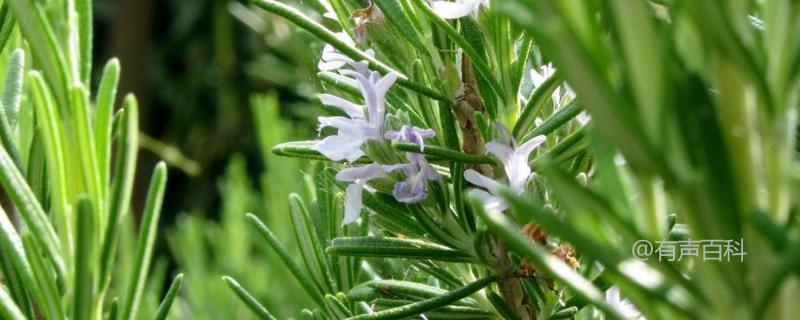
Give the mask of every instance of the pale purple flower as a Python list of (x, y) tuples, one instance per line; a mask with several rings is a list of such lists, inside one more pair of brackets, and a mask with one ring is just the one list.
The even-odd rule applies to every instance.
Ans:
[(457, 19), (471, 14), (478, 11), (481, 5), (488, 5), (489, 1), (487, 0), (457, 0), (453, 1), (435, 0), (431, 2), (431, 7), (434, 12), (443, 19)]
[(412, 143), (420, 145), (421, 150), (424, 150), (424, 138), (430, 138), (435, 136), (436, 132), (431, 129), (425, 129), (409, 125), (403, 125), (399, 131), (392, 130), (387, 132), (385, 137), (390, 140)]
[[(399, 182), (394, 186), (393, 195), (397, 201), (404, 203), (417, 203), (427, 198), (427, 192), (426, 185), (428, 180), (441, 181), (441, 176), (430, 164), (424, 161), (415, 161), (396, 166), (396, 168), (402, 169), (406, 177), (404, 181)], [(419, 158), (422, 159), (421, 155)]]
[(512, 141), (511, 145), (506, 144), (496, 141), (489, 142), (486, 146), (488, 152), (492, 154), (501, 161), (509, 181), (510, 187), (515, 191), (522, 191), (526, 186), (528, 179), (531, 174), (531, 170), (528, 161), (529, 156), (532, 151), (546, 140), (546, 136), (540, 135), (533, 138), (518, 146)]
[(647, 319), (642, 316), (640, 311), (627, 299), (622, 299), (620, 295), (620, 290), (618, 286), (613, 286), (607, 290), (605, 294), (606, 298), (606, 302), (610, 305), (616, 310), (626, 319)]
[[(356, 61), (345, 55), (339, 52), (330, 44), (326, 44), (323, 49), (318, 67), (319, 71), (336, 71), (345, 66), (348, 66), (354, 70), (367, 76), (369, 75), (368, 62), (366, 61)], [(334, 34), (336, 38), (351, 46), (355, 46), (355, 43), (346, 32), (339, 32)], [(364, 52), (370, 57), (374, 57), (374, 50), (369, 49)]]
[(575, 118), (576, 121), (582, 126), (584, 126), (590, 122), (592, 118), (591, 117), (586, 111), (582, 111), (582, 112), (578, 114)]
[(382, 140), (383, 126), (385, 115), (385, 95), (397, 79), (397, 73), (391, 72), (382, 78), (378, 73), (365, 70), (370, 75), (366, 76), (360, 72), (348, 70), (342, 70), (340, 72), (357, 80), (365, 105), (362, 106), (332, 95), (322, 95), (321, 99), (324, 104), (338, 108), (345, 112), (349, 117), (319, 117), (319, 128), (332, 127), (339, 129), (337, 134), (327, 137), (312, 147), (329, 159), (336, 161), (346, 160), (351, 163), (365, 154), (361, 149), (364, 143), (371, 139)]
[[(545, 141), (546, 137), (542, 135), (533, 138), (518, 146), (511, 136), (502, 137), (502, 133), (508, 130), (501, 126), (501, 136), (500, 141), (496, 140), (490, 142), (486, 145), (488, 152), (492, 154), (502, 163), (511, 189), (518, 194), (524, 191), (532, 175), (531, 169), (528, 163), (528, 159), (531, 152)], [(481, 199), (483, 203), (488, 209), (492, 208), (500, 211), (505, 210), (508, 206), (503, 199), (497, 196), (496, 191), (500, 183), (474, 170), (470, 169), (464, 172), (465, 180), (489, 191), (477, 190), (472, 192)]]
[[(406, 157), (409, 163), (396, 165), (392, 169), (402, 169), (407, 179), (396, 184), (393, 193), (396, 200), (405, 203), (415, 203), (424, 200), (427, 196), (426, 183), (428, 180), (441, 181), (442, 177), (425, 159), (423, 155), (418, 153), (407, 152)], [(387, 139), (417, 144), (424, 150), (424, 138), (430, 138), (436, 135), (434, 130), (420, 128), (408, 125), (404, 125), (399, 131), (388, 131), (385, 135)]]
[(351, 183), (346, 189), (345, 196), (345, 210), (342, 225), (350, 224), (356, 221), (360, 215), (363, 207), (362, 198), (362, 193), (367, 183), (371, 180), (385, 176), (387, 171), (385, 167), (377, 163), (374, 163), (360, 167), (354, 167), (343, 169), (335, 176), (336, 180)]

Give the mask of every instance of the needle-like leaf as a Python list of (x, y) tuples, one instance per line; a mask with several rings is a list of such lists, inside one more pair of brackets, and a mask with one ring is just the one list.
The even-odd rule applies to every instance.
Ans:
[(161, 162), (156, 165), (153, 173), (148, 191), (144, 209), (133, 267), (128, 283), (127, 294), (121, 308), (120, 319), (125, 320), (135, 319), (140, 301), (143, 292), (149, 269), (153, 251), (164, 194), (166, 186), (167, 172), (166, 164)]
[(182, 274), (178, 274), (173, 281), (168, 290), (164, 298), (159, 306), (153, 319), (156, 320), (162, 320), (166, 319), (177, 296), (181, 289), (184, 275)]
[(248, 308), (262, 320), (278, 320), (245, 289), (237, 282), (234, 279), (227, 276), (223, 276), (222, 278), (226, 283), (239, 297), (241, 301), (245, 303)]

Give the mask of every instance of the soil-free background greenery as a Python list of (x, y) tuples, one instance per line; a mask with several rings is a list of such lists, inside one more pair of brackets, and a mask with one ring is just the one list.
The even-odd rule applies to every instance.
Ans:
[[(649, 318), (789, 319), (798, 314), (796, 269), (800, 264), (797, 191), (800, 183), (796, 137), (800, 55), (800, 4), (790, 1), (566, 1), (492, 0), (491, 11), (449, 22), (425, 0), (375, 0), (388, 20), (360, 30), (361, 50), (335, 38), (336, 22), (319, 19), (324, 6), (314, 1), (252, 0), (259, 9), (234, 1), (163, 1), (5, 0), (0, 3), (0, 67), (5, 75), (1, 114), (20, 120), (16, 130), (0, 116), (0, 201), (0, 256), (4, 288), (0, 292), (0, 317), (63, 319), (111, 318), (148, 319), (171, 306), (174, 289), (184, 285), (169, 317), (183, 319), (247, 319), (259, 312), (263, 318), (393, 318), (431, 312), (441, 316), (525, 318), (534, 314), (585, 319), (621, 318), (617, 289)], [(431, 187), (428, 202), (404, 207), (385, 182), (397, 182), (397, 176), (370, 182), (377, 193), (364, 195), (364, 204), (377, 214), (343, 229), (339, 225), (343, 204), (336, 164), (277, 157), (269, 151), (274, 144), (283, 155), (321, 158), (309, 142), (320, 112), (315, 67), (322, 44), (278, 16), (291, 20), (352, 58), (369, 58), (361, 49), (377, 50), (369, 64), (390, 79), (396, 67), (403, 74), (388, 98), (387, 130), (407, 123), (435, 129), (437, 143), (415, 146), (370, 134), (364, 162), (396, 164), (397, 151), (419, 150), (448, 173), (443, 184), (454, 188)], [(480, 149), (504, 121), (525, 144), (547, 137), (534, 160), (502, 164), (509, 176), (533, 166), (538, 177), (523, 194), (502, 186), (486, 187), (510, 205), (507, 216), (477, 200), (475, 190), (463, 197), (468, 164), (492, 164)], [(750, 256), (739, 265), (635, 260), (628, 253), (635, 240), (686, 239), (746, 239)], [(353, 17), (374, 18), (363, 0), (339, 0), (332, 3), (342, 29), (353, 30)], [(351, 96), (346, 73), (320, 75), (329, 86), (323, 91)], [(129, 93), (115, 118), (112, 98), (120, 64), (123, 72), (119, 95)], [(559, 69), (544, 82), (530, 85), (548, 61)], [(564, 107), (561, 94), (549, 94), (568, 85), (575, 90)], [(589, 124), (576, 118), (583, 108), (594, 118)], [(536, 238), (538, 227), (545, 229), (548, 248)], [(450, 304), (483, 288), (488, 289), (461, 304)], [(387, 309), (374, 314), (365, 301)], [(20, 24), (14, 29), (5, 4)], [(447, 261), (446, 269), (426, 260)], [(298, 310), (315, 303), (321, 310)], [(411, 119), (405, 110), (424, 112)], [(156, 242), (153, 264), (149, 252)]]
[[(251, 281), (253, 294), (276, 305), (307, 299), (293, 281), (281, 281), (280, 295), (269, 295), (269, 275), (283, 276), (286, 272), (280, 264), (269, 264), (252, 247), (257, 243), (244, 234), (253, 231), (242, 218), (244, 212), (255, 212), (271, 223), (289, 222), (287, 215), (272, 212), (287, 209), (286, 196), (299, 188), (299, 170), (289, 170), (295, 161), (275, 157), (264, 151), (273, 145), (293, 137), (309, 137), (315, 133), (316, 116), (322, 110), (313, 95), (318, 92), (315, 68), (323, 43), (284, 20), (246, 6), (244, 1), (214, 0), (101, 0), (95, 2), (95, 63), (100, 65), (112, 57), (119, 57), (122, 66), (119, 93), (134, 92), (140, 102), (141, 132), (154, 139), (142, 139), (134, 206), (142, 206), (149, 170), (159, 159), (165, 159), (170, 166), (168, 194), (165, 198), (156, 253), (161, 258), (156, 264), (153, 281), (164, 281), (164, 291), (171, 277), (158, 275), (166, 270), (180, 269), (187, 275), (184, 290), (192, 292), (191, 308), (176, 307), (173, 311), (194, 310), (193, 318), (217, 319), (237, 309), (236, 318), (253, 317), (219, 279), (221, 273), (245, 278), (258, 270), (258, 281)], [(206, 238), (207, 250), (185, 247), (199, 238)], [(280, 104), (259, 102), (265, 99), (252, 94), (269, 94), (280, 99)], [(295, 310), (272, 307), (280, 318), (292, 315)], [(263, 134), (258, 136), (255, 121), (263, 122)], [(288, 230), (276, 230), (281, 238), (288, 239)], [(264, 113), (255, 113), (253, 108), (264, 108)], [(236, 243), (223, 249), (222, 242)], [(270, 188), (266, 180), (279, 182)]]

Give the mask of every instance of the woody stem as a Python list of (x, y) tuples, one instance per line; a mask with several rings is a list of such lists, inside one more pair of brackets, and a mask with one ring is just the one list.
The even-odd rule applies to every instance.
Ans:
[[(481, 98), (476, 78), (469, 57), (462, 57), (463, 96), (458, 99), (453, 110), (462, 135), (462, 150), (467, 153), (475, 155), (484, 155), (486, 151), (485, 144), (476, 123), (474, 116), (476, 112), (484, 113), (485, 109)], [(513, 277), (505, 277), (498, 284), (500, 293), (520, 320), (528, 320), (536, 318), (530, 299), (525, 295), (520, 281)], [(492, 253), (499, 262), (499, 267), (494, 273), (506, 275), (515, 273), (515, 267), (508, 256), (508, 250), (505, 244), (498, 238), (492, 237), (491, 241)], [(495, 176), (490, 165), (474, 165), (474, 169), (489, 177)]]

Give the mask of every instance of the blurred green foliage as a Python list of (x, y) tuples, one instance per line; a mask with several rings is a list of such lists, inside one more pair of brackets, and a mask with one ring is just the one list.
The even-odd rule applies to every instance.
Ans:
[(288, 207), (287, 198), (290, 192), (301, 187), (297, 177), (301, 174), (299, 164), (295, 159), (278, 157), (269, 152), (271, 146), (291, 135), (291, 124), (281, 118), (277, 94), (251, 96), (251, 109), (259, 143), (262, 151), (260, 164), (267, 170), (255, 176), (247, 171), (247, 161), (242, 155), (233, 155), (218, 183), (218, 192), (222, 202), (218, 219), (208, 218), (198, 212), (191, 212), (179, 216), (174, 227), (169, 228), (167, 239), (177, 267), (186, 274), (186, 283), (175, 312), (180, 318), (205, 319), (218, 319), (230, 317), (237, 319), (249, 319), (253, 317), (252, 313), (244, 308), (220, 277), (224, 275), (232, 275), (247, 285), (252, 294), (261, 299), (270, 301), (270, 305), (283, 319), (292, 316), (292, 310), (280, 307), (300, 303), (307, 303), (308, 298), (294, 281), (287, 281), (287, 271), (268, 248), (258, 246), (255, 231), (244, 218), (244, 213), (251, 212), (272, 224), (288, 226), (276, 230), (280, 239), (289, 239), (289, 218), (285, 213)]

